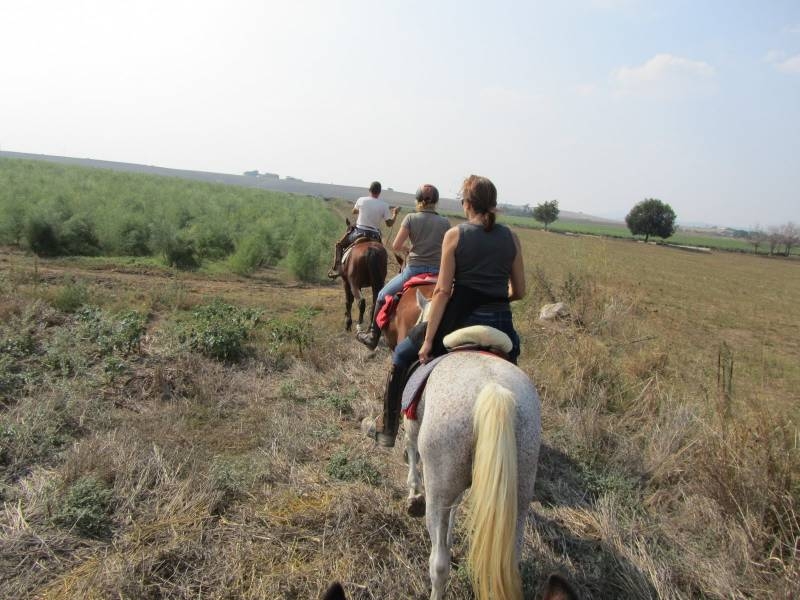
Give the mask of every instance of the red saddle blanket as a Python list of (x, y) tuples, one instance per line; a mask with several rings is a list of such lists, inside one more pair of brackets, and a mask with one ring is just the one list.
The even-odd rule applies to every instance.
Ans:
[(383, 329), (387, 326), (391, 316), (401, 296), (409, 289), (420, 285), (435, 284), (437, 280), (437, 275), (428, 273), (417, 275), (412, 277), (404, 283), (403, 288), (397, 295), (386, 295), (384, 303), (375, 320), (379, 328)]

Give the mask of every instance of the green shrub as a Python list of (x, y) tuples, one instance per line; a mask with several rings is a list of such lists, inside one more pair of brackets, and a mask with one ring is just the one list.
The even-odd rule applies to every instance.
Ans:
[(119, 231), (115, 237), (116, 243), (115, 250), (117, 254), (128, 256), (149, 256), (152, 252), (150, 245), (150, 232), (147, 226), (143, 223), (131, 220), (122, 224)]
[[(18, 372), (16, 362), (11, 355), (4, 352), (0, 354), (0, 399), (10, 399), (23, 381), (22, 376)], [(3, 448), (0, 448), (1, 453)]]
[(205, 226), (197, 229), (195, 233), (195, 237), (197, 241), (197, 250), (200, 257), (211, 259), (221, 259), (229, 255), (234, 252), (235, 248), (234, 242), (229, 233), (219, 228)]
[(273, 352), (278, 351), (283, 345), (288, 344), (295, 346), (299, 355), (303, 356), (303, 350), (309, 347), (315, 338), (311, 320), (317, 311), (307, 306), (298, 310), (292, 318), (286, 320), (275, 318), (269, 320), (268, 325), (270, 340), (270, 345)]
[(75, 256), (95, 256), (101, 252), (99, 241), (95, 232), (94, 224), (85, 216), (75, 215), (62, 224), (59, 237), (61, 254)]
[(113, 322), (111, 336), (111, 346), (116, 350), (126, 354), (139, 351), (141, 340), (146, 331), (146, 316), (134, 310), (127, 310), (117, 315)]
[(84, 283), (80, 281), (67, 281), (65, 285), (59, 288), (51, 301), (52, 306), (61, 311), (69, 313), (73, 313), (86, 303), (88, 299), (88, 291)]
[(32, 217), (26, 224), (24, 237), (28, 247), (32, 251), (39, 256), (57, 256), (60, 252), (60, 244), (54, 227), (48, 222), (40, 217)]
[(291, 244), (286, 260), (289, 268), (293, 275), (302, 281), (311, 282), (319, 281), (322, 277), (330, 249), (322, 244), (321, 240), (311, 237), (307, 238), (296, 235)]
[(188, 344), (191, 349), (207, 356), (219, 360), (236, 361), (245, 355), (245, 343), (254, 327), (258, 324), (260, 313), (256, 310), (237, 307), (216, 299), (211, 304), (200, 307), (191, 313), (191, 321), (184, 326), (181, 337)]
[(380, 482), (381, 478), (380, 472), (364, 457), (350, 459), (346, 450), (342, 450), (333, 455), (329, 461), (326, 470), (329, 476), (344, 481), (362, 481), (372, 485), (376, 485)]
[(329, 392), (324, 395), (322, 399), (323, 402), (331, 407), (335, 410), (347, 414), (352, 413), (352, 403), (356, 396), (356, 391), (352, 391), (346, 395), (334, 392)]
[(6, 206), (0, 206), (0, 241), (19, 246), (25, 232), (26, 216), (26, 211), (23, 203), (21, 199), (13, 198)]
[(102, 355), (106, 355), (116, 352), (127, 354), (138, 351), (141, 339), (146, 331), (146, 316), (134, 310), (127, 310), (115, 315), (108, 315), (98, 308), (92, 307), (86, 307), (76, 312), (76, 316), (80, 329), (78, 337), (95, 344)]
[(230, 257), (228, 262), (231, 270), (240, 275), (251, 275), (258, 267), (275, 265), (281, 257), (281, 245), (271, 230), (266, 227), (262, 226), (246, 235), (236, 246), (236, 250)]
[(57, 330), (47, 346), (43, 362), (45, 366), (65, 377), (78, 373), (84, 372), (88, 369), (90, 362), (87, 352), (86, 346), (73, 329), (62, 327)]
[(194, 241), (183, 237), (178, 236), (166, 242), (163, 252), (165, 262), (170, 266), (182, 270), (193, 270), (198, 268), (200, 263)]
[(100, 538), (107, 537), (111, 532), (112, 521), (111, 516), (112, 511), (113, 491), (96, 478), (92, 477), (83, 477), (75, 482), (69, 489), (64, 499), (63, 504), (55, 516), (54, 521), (60, 526), (70, 530), (75, 530), (86, 537)]
[(11, 412), (0, 414), (0, 437), (2, 461), (6, 477), (12, 479), (27, 471), (32, 464), (49, 462), (55, 456), (83, 430), (79, 420), (87, 415), (76, 414), (76, 407), (68, 398), (59, 396), (47, 398), (20, 399)]
[(33, 354), (35, 350), (35, 341), (31, 332), (29, 329), (22, 329), (10, 335), (0, 335), (0, 355), (17, 358), (19, 358)]

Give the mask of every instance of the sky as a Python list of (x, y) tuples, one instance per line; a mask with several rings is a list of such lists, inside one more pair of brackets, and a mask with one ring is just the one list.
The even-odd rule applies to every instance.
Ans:
[(494, 180), (502, 203), (532, 205), (557, 198), (561, 209), (621, 219), (641, 199), (658, 198), (672, 206), (681, 224), (702, 223), (746, 228), (800, 221), (800, 1), (675, 0), (667, 2), (640, 0), (485, 1), (247, 0), (101, 0), (0, 0), (0, 149), (230, 173), (256, 169), (316, 182), (363, 186), (376, 179), (398, 191), (413, 192), (421, 183), (433, 183), (444, 197), (455, 197), (464, 178), (473, 172)]

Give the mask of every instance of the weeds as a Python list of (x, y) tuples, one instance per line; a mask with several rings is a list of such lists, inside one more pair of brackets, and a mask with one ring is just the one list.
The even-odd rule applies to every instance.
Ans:
[(326, 472), (332, 477), (344, 481), (361, 481), (373, 485), (377, 485), (381, 480), (380, 472), (364, 457), (350, 458), (349, 454), (347, 450), (341, 450), (333, 455), (328, 462)]
[(246, 352), (245, 344), (251, 332), (259, 322), (260, 315), (259, 311), (237, 307), (217, 299), (210, 304), (200, 307), (192, 312), (190, 321), (184, 325), (183, 331), (181, 336), (191, 349), (211, 358), (223, 361), (236, 361), (242, 358)]
[(68, 281), (65, 285), (61, 286), (51, 300), (53, 307), (63, 312), (70, 313), (74, 313), (87, 302), (89, 297), (87, 288), (84, 282), (80, 281)]
[(303, 351), (309, 347), (315, 338), (311, 321), (318, 311), (309, 307), (303, 307), (297, 311), (293, 317), (288, 319), (273, 318), (268, 321), (267, 326), (270, 338), (270, 347), (274, 353), (279, 353), (282, 347), (287, 344), (296, 348), (298, 356), (303, 356)]
[(54, 518), (55, 523), (69, 530), (75, 530), (85, 536), (95, 538), (104, 538), (110, 535), (112, 524), (111, 518), (113, 498), (113, 491), (96, 478), (92, 477), (84, 477), (75, 482), (68, 490), (61, 506)]
[(355, 391), (352, 391), (347, 394), (343, 394), (335, 392), (329, 392), (324, 395), (322, 399), (323, 403), (327, 405), (342, 414), (350, 414), (353, 412), (352, 403), (356, 399), (357, 395)]

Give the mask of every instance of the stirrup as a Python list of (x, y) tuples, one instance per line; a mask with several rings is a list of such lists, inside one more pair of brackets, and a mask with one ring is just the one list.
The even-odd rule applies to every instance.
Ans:
[(362, 420), (361, 425), (362, 432), (368, 437), (376, 441), (381, 447), (394, 447), (395, 441), (395, 436), (392, 436), (381, 431), (377, 431), (376, 419), (367, 417)]
[(340, 272), (335, 268), (337, 267), (333, 267), (327, 272), (327, 277), (331, 279), (335, 279), (340, 276)]
[(379, 339), (379, 336), (375, 336), (371, 329), (366, 332), (358, 332), (356, 335), (356, 339), (363, 344), (369, 349), (374, 351), (377, 347)]

